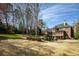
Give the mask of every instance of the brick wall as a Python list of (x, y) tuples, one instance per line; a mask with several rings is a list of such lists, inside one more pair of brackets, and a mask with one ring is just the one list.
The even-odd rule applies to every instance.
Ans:
[(61, 30), (65, 31), (65, 33), (69, 36), (67, 37), (72, 38), (72, 31), (71, 27), (66, 27), (58, 29)]

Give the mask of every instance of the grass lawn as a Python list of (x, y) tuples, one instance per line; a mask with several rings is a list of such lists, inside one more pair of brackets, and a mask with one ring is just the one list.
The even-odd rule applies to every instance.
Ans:
[(18, 34), (0, 34), (0, 39), (21, 39), (22, 37), (22, 35)]

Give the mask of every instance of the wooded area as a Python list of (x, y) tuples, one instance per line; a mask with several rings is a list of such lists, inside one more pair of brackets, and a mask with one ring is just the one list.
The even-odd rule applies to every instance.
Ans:
[(28, 4), (30, 3), (26, 4), (18, 4), (4, 3), (6, 4), (3, 3), (1, 4), (0, 5), (0, 33), (5, 33), (3, 34), (9, 33), (7, 34), (11, 33), (12, 35), (12, 33), (21, 34), (33, 34), (34, 35), (41, 34), (42, 30), (42, 28), (46, 27), (45, 26), (43, 20), (42, 21), (39, 17), (38, 19), (39, 14), (38, 16), (40, 10), (39, 5), (40, 4)]

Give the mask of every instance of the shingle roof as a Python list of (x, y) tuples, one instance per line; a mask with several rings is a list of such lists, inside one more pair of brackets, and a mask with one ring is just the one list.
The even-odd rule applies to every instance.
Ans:
[(64, 24), (64, 23), (60, 24), (59, 24), (54, 27), (55, 28), (60, 28), (67, 27), (71, 27), (68, 23), (65, 27)]

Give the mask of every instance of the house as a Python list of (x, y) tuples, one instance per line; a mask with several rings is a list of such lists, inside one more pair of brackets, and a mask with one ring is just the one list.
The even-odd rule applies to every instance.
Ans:
[(52, 37), (55, 39), (69, 39), (73, 38), (74, 34), (73, 27), (71, 26), (66, 22), (62, 23), (64, 24), (60, 24), (56, 26), (52, 29)]

